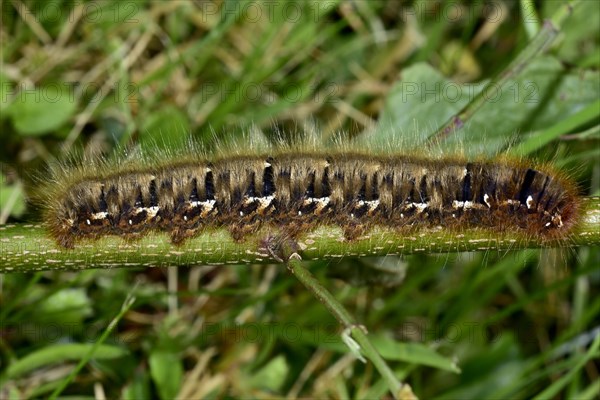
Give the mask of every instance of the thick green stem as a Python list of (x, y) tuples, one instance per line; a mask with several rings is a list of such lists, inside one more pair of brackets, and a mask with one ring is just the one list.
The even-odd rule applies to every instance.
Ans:
[[(172, 266), (263, 263), (272, 263), (276, 261), (266, 247), (278, 233), (262, 230), (247, 238), (244, 242), (236, 243), (225, 229), (212, 230), (189, 240), (180, 246), (172, 245), (167, 234), (153, 233), (134, 241), (126, 241), (116, 236), (107, 236), (96, 241), (82, 242), (70, 250), (59, 247), (40, 225), (22, 225), (0, 225), (0, 273), (13, 272), (29, 272), (37, 270), (56, 270), (127, 267)], [(299, 252), (304, 260), (327, 259), (346, 257), (381, 256), (400, 254), (457, 252), (466, 251), (500, 251), (544, 247), (563, 247), (589, 245), (600, 245), (600, 197), (588, 197), (581, 200), (582, 218), (569, 238), (561, 241), (547, 242), (540, 237), (525, 237), (515, 232), (502, 233), (478, 229), (461, 232), (446, 229), (442, 227), (410, 233), (377, 227), (358, 239), (349, 242), (344, 239), (342, 230), (335, 226), (324, 226), (298, 237)]]
[(483, 90), (458, 113), (452, 117), (442, 126), (428, 138), (428, 143), (433, 146), (443, 140), (454, 132), (462, 128), (469, 119), (486, 103), (488, 99), (493, 98), (498, 90), (504, 86), (508, 81), (515, 78), (531, 61), (535, 57), (547, 49), (557, 36), (565, 19), (571, 14), (573, 9), (581, 0), (573, 0), (560, 7), (550, 19), (545, 20), (540, 30), (523, 50), (518, 55), (496, 78), (489, 82)]

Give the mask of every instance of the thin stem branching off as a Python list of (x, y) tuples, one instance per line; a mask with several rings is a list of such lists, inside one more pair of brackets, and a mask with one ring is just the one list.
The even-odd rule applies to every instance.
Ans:
[(389, 390), (395, 399), (416, 399), (410, 387), (400, 382), (396, 377), (394, 373), (373, 345), (368, 338), (365, 328), (357, 324), (354, 318), (337, 300), (307, 269), (302, 266), (302, 261), (297, 252), (288, 257), (287, 265), (289, 270), (328, 310), (338, 321), (344, 328), (344, 334), (349, 334), (359, 347), (358, 351), (370, 360), (386, 382)]
[[(185, 266), (203, 264), (243, 264), (276, 262), (269, 247), (277, 239), (279, 232), (264, 229), (248, 237), (241, 243), (233, 241), (225, 229), (211, 230), (189, 240), (180, 246), (173, 246), (165, 233), (151, 233), (139, 239), (126, 241), (117, 236), (107, 236), (100, 239), (76, 244), (74, 249), (65, 249), (58, 246), (41, 225), (20, 224), (0, 226), (0, 273), (13, 272), (28, 272), (36, 270), (54, 270), (164, 266)], [(442, 227), (407, 234), (391, 229), (375, 228), (357, 240), (345, 241), (340, 227), (323, 226), (298, 238), (299, 252), (304, 260), (331, 259), (346, 257), (379, 256), (399, 254), (459, 252), (464, 251), (494, 251), (503, 252), (517, 249), (547, 247), (562, 247), (600, 244), (600, 197), (589, 197), (582, 200), (582, 219), (574, 229), (570, 239), (548, 242), (539, 237), (524, 237), (516, 232), (502, 233), (478, 229), (464, 232), (448, 231)]]
[(563, 23), (580, 1), (581, 0), (573, 0), (558, 8), (558, 9), (551, 18), (544, 21), (538, 32), (528, 44), (502, 72), (495, 78), (490, 81), (480, 93), (461, 110), (457, 114), (453, 115), (450, 119), (428, 138), (428, 144), (435, 145), (462, 128), (465, 124), (489, 99), (494, 97), (495, 92), (509, 81), (519, 75), (531, 61), (535, 57), (540, 54), (548, 48), (556, 38), (560, 32)]

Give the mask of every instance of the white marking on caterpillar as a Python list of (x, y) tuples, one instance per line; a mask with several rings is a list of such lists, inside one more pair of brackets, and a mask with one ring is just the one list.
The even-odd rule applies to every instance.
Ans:
[(150, 218), (152, 218), (156, 216), (160, 208), (161, 207), (155, 206), (151, 206), (153, 207), (147, 207), (142, 210), (145, 210)]
[(484, 199), (484, 203), (490, 208), (491, 208), (491, 205), (489, 201), (488, 201), (490, 197), (487, 193), (485, 193), (483, 199)]
[(99, 220), (104, 219), (108, 217), (108, 213), (106, 212), (99, 212), (95, 213), (90, 216), (92, 218), (90, 219)]
[(563, 225), (562, 218), (560, 214), (556, 214), (552, 219), (552, 222), (558, 227), (562, 227)]
[(417, 209), (417, 213), (421, 213), (428, 207), (428, 203), (410, 203), (408, 206), (411, 208), (415, 208)]
[(330, 198), (328, 197), (324, 197), (320, 198), (308, 198), (304, 200), (303, 205), (307, 206), (313, 203), (317, 203), (315, 210), (318, 213), (322, 212), (322, 211), (330, 202)]
[(420, 213), (424, 211), (428, 206), (428, 204), (426, 203), (418, 203), (416, 204), (417, 210), (417, 212)]
[(203, 218), (207, 217), (214, 208), (215, 204), (216, 204), (216, 200), (209, 200), (205, 201), (196, 201), (190, 202), (190, 206), (194, 208), (201, 207), (202, 207), (202, 210), (200, 214), (201, 218)]
[[(465, 210), (474, 209), (484, 209), (484, 205), (480, 204), (470, 201), (460, 201), (454, 200), (452, 204), (453, 208), (457, 209), (461, 209), (461, 208)], [(492, 208), (489, 206), (488, 204), (488, 208)]]
[(366, 211), (370, 214), (374, 211), (376, 210), (380, 203), (379, 200), (365, 201), (362, 200), (358, 202), (359, 206), (367, 205), (368, 207), (368, 211)]
[(214, 206), (216, 202), (216, 200), (207, 200), (207, 201), (200, 202), (202, 201), (196, 201), (190, 202), (190, 205), (195, 208), (196, 207), (209, 207), (209, 209), (212, 209)]
[(268, 208), (271, 204), (275, 197), (274, 195), (269, 195), (271, 196), (259, 197), (248, 197), (244, 199), (244, 205), (248, 205), (256, 201), (260, 204), (259, 205), (257, 209), (258, 212), (263, 211)]
[(528, 209), (531, 209), (533, 206), (533, 197), (530, 195), (529, 195), (526, 200), (526, 204)]
[[(147, 215), (149, 218), (153, 218), (157, 214), (159, 210), (159, 206), (154, 206), (150, 207), (139, 207), (135, 209), (135, 215), (137, 215), (145, 211)], [(103, 213), (106, 214), (105, 217), (109, 214), (107, 213)]]

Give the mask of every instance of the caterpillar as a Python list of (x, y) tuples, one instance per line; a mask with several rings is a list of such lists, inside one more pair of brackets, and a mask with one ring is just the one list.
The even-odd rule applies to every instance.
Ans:
[(51, 234), (61, 247), (72, 248), (79, 241), (111, 234), (133, 239), (150, 231), (166, 231), (177, 245), (209, 228), (226, 227), (234, 239), (239, 241), (265, 226), (280, 230), (292, 237), (320, 225), (338, 225), (343, 229), (345, 238), (351, 240), (379, 225), (406, 232), (436, 227), (457, 231), (482, 228), (503, 232), (517, 232), (550, 240), (566, 238), (579, 218), (577, 189), (571, 181), (548, 167), (536, 167), (521, 161), (497, 160), (493, 161), (446, 158), (431, 159), (390, 153), (376, 156), (354, 150), (333, 151), (329, 150), (296, 151), (288, 148), (251, 155), (216, 156), (200, 155), (175, 158), (153, 165), (92, 168), (79, 167), (75, 172), (63, 170), (44, 191), (45, 220)]

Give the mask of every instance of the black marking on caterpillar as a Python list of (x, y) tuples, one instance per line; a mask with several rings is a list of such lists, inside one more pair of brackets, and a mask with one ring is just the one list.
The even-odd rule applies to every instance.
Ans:
[(117, 235), (132, 239), (150, 231), (168, 231), (174, 244), (179, 244), (207, 228), (227, 227), (236, 241), (266, 225), (280, 229), (290, 238), (319, 225), (340, 225), (349, 241), (378, 225), (404, 231), (441, 226), (453, 230), (485, 228), (500, 231), (515, 231), (548, 239), (565, 238), (578, 219), (578, 199), (574, 185), (560, 175), (546, 169), (533, 169), (519, 163), (504, 161), (467, 162), (449, 159), (434, 160), (394, 155), (370, 156), (354, 153), (323, 153), (299, 154), (288, 150), (270, 155), (228, 157), (212, 160), (195, 160), (100, 174), (86, 173), (54, 190), (46, 202), (45, 220), (52, 235), (61, 246), (69, 248), (82, 239), (93, 239), (106, 235)]

